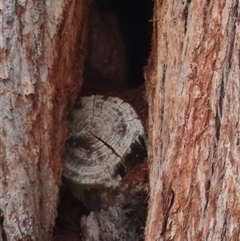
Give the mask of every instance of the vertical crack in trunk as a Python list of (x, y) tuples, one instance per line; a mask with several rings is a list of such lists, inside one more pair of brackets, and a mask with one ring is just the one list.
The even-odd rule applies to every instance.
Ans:
[(230, 214), (228, 209), (226, 209), (224, 217), (224, 219), (222, 227), (221, 240), (226, 240), (227, 234), (226, 236), (227, 230), (227, 223), (229, 222), (227, 222), (230, 218)]
[(228, 77), (231, 67), (231, 61), (233, 53), (233, 49), (235, 41), (236, 29), (236, 25), (238, 17), (238, 6), (239, 4), (237, 0), (236, 3), (234, 5), (230, 14), (229, 20), (231, 21), (230, 26), (231, 27), (229, 32), (231, 33), (229, 38), (228, 45), (226, 49), (227, 53), (226, 52), (227, 61), (225, 62), (226, 64), (224, 70), (224, 74), (226, 74), (226, 79), (228, 79)]
[[(160, 107), (161, 109), (161, 120), (159, 121), (163, 122), (164, 115), (164, 109), (165, 93), (165, 87), (166, 75), (167, 67), (164, 63), (163, 68), (162, 85), (160, 88), (161, 88), (162, 102)], [(162, 149), (163, 151), (163, 143), (162, 141), (158, 144), (160, 144), (161, 156), (161, 160), (163, 160), (164, 159)], [(163, 123), (160, 126), (160, 136), (163, 136)]]
[(216, 142), (218, 142), (220, 137), (220, 131), (222, 114), (223, 102), (225, 94), (225, 86), (228, 80), (231, 67), (231, 62), (235, 40), (236, 30), (236, 24), (238, 17), (238, 7), (239, 3), (237, 0), (236, 2), (232, 9), (232, 13), (230, 18), (231, 24), (230, 23), (231, 28), (229, 32), (231, 33), (230, 36), (226, 50), (226, 58), (225, 65), (223, 71), (222, 79), (219, 92), (219, 104), (215, 122), (216, 130)]
[(205, 196), (206, 202), (204, 208), (204, 212), (205, 214), (209, 203), (209, 193), (211, 185), (211, 181), (209, 179), (207, 182), (206, 180), (205, 187)]
[(182, 18), (184, 21), (184, 32), (186, 35), (187, 29), (188, 16), (189, 10), (189, 5), (191, 4), (191, 0), (187, 0), (187, 1), (182, 13)]
[(222, 79), (219, 92), (219, 102), (218, 109), (216, 115), (215, 121), (216, 133), (216, 143), (215, 147), (216, 146), (219, 140), (220, 136), (220, 131), (221, 123), (222, 113), (223, 101), (225, 93), (224, 92), (224, 78), (222, 75)]
[(170, 211), (174, 203), (175, 198), (175, 194), (173, 190), (171, 189), (173, 188), (170, 188), (168, 198), (167, 206), (164, 216), (164, 221), (162, 226), (162, 230), (160, 236), (163, 237), (164, 237), (164, 236), (166, 232), (168, 220)]

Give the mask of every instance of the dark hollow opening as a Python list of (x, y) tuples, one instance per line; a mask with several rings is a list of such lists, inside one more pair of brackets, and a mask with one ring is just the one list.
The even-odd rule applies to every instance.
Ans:
[(131, 88), (135, 88), (138, 87), (144, 83), (144, 76), (143, 69), (147, 64), (147, 60), (149, 56), (151, 46), (152, 30), (153, 0), (94, 0), (89, 15), (89, 25), (88, 48), (87, 59), (85, 64), (84, 85), (98, 85), (100, 81), (108, 82), (112, 88), (125, 85)]
[(153, 0), (105, 0), (105, 5), (109, 8), (116, 13), (119, 18), (121, 30), (123, 34), (126, 41), (128, 57), (128, 83), (129, 87), (137, 87), (144, 83), (143, 67), (147, 65), (147, 60), (149, 56), (151, 46), (152, 30), (152, 24), (151, 20), (153, 15)]

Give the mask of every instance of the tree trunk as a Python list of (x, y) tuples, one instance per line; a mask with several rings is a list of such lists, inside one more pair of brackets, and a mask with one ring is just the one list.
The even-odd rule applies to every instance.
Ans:
[[(66, 125), (64, 119), (68, 97), (72, 94), (73, 101), (82, 83), (81, 77), (85, 55), (85, 42), (87, 31), (86, 21), (88, 10), (89, 1), (85, 0), (79, 1), (48, 0), (44, 1), (16, 1), (6, 0), (1, 5), (1, 25), (2, 31), (0, 64), (0, 100), (1, 112), (0, 128), (1, 132), (0, 137), (0, 213), (3, 212), (3, 226), (7, 240), (50, 240), (52, 229), (56, 215), (56, 209), (58, 190), (61, 180), (62, 163), (61, 158), (66, 131)], [(76, 48), (81, 55), (79, 64), (75, 66), (74, 57)], [(74, 84), (72, 76), (75, 72), (79, 75), (79, 82)], [(80, 41), (76, 42), (79, 36)]]
[(147, 241), (164, 240), (240, 240), (240, 204), (239, 200), (240, 188), (240, 130), (240, 65), (239, 56), (240, 50), (239, 1), (235, 0), (224, 1), (220, 0), (204, 1), (160, 1), (156, 0), (153, 19), (154, 27), (152, 54), (146, 69), (147, 85), (147, 93), (149, 105), (150, 177), (150, 197), (148, 221), (145, 233)]
[[(146, 72), (149, 109), (149, 141), (150, 191), (149, 214), (145, 233), (147, 241), (164, 240), (240, 240), (239, 224), (240, 220), (239, 190), (240, 182), (238, 171), (240, 167), (240, 82), (239, 59), (240, 47), (239, 10), (239, 0), (185, 1), (163, 1), (155, 0), (153, 23), (154, 24), (153, 47)], [(50, 240), (52, 228), (55, 220), (58, 190), (62, 168), (61, 156), (66, 132), (66, 124), (64, 120), (66, 109), (70, 108), (82, 83), (81, 77), (85, 55), (85, 42), (87, 31), (87, 18), (89, 1), (46, 0), (42, 1), (14, 1), (6, 0), (1, 6), (1, 27), (0, 80), (0, 231), (8, 240)], [(79, 75), (79, 83), (73, 83), (74, 75)], [(81, 55), (80, 62), (75, 63), (76, 53)], [(67, 108), (67, 102), (71, 94), (71, 100)]]

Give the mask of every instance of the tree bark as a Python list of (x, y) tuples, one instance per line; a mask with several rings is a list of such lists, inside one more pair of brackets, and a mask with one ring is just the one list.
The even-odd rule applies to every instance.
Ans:
[[(164, 240), (240, 240), (239, 224), (240, 218), (239, 194), (240, 180), (238, 171), (240, 167), (240, 86), (239, 55), (240, 51), (239, 0), (185, 1), (163, 1), (155, 0), (153, 47), (146, 72), (149, 109), (149, 150), (150, 172), (150, 191), (149, 214), (145, 233), (147, 241)], [(3, 215), (4, 231), (8, 240), (50, 240), (51, 232), (56, 214), (56, 205), (62, 167), (61, 157), (66, 130), (64, 118), (68, 97), (72, 95), (70, 107), (81, 85), (81, 76), (85, 54), (85, 42), (87, 31), (86, 20), (90, 1), (85, 0), (79, 1), (48, 0), (44, 1), (14, 1), (7, 0), (0, 4), (1, 24), (0, 83), (0, 211)], [(82, 56), (80, 63), (75, 67), (75, 52), (78, 36), (78, 53)], [(79, 83), (74, 83), (72, 69), (78, 68)], [(0, 231), (2, 220), (0, 216)]]
[(147, 79), (147, 93), (149, 105), (149, 126), (150, 191), (149, 214), (145, 233), (147, 241), (164, 240), (240, 240), (240, 204), (239, 200), (240, 186), (240, 85), (239, 55), (240, 51), (240, 28), (239, 24), (240, 8), (238, 0), (221, 1), (217, 0), (207, 1), (159, 1), (155, 1), (153, 22), (154, 26), (153, 47), (149, 63), (145, 71)]
[[(0, 137), (0, 213), (3, 212), (3, 225), (7, 240), (50, 240), (52, 229), (56, 215), (56, 207), (62, 169), (61, 155), (66, 134), (66, 123), (64, 119), (67, 101), (70, 95), (73, 101), (81, 85), (82, 81), (81, 77), (85, 55), (85, 41), (87, 33), (87, 17), (89, 1), (85, 0), (79, 1), (48, 0), (44, 1), (15, 1), (7, 0), (1, 3), (0, 19), (2, 28), (0, 62), (0, 128), (1, 132)], [(79, 65), (75, 67), (75, 57), (76, 43), (81, 56)], [(77, 71), (79, 82), (73, 82), (74, 68), (81, 66)], [(76, 41), (79, 37), (80, 41)]]

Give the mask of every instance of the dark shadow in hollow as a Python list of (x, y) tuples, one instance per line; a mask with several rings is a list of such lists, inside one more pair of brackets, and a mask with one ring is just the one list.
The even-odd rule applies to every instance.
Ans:
[(147, 59), (148, 59), (151, 47), (151, 43), (152, 33), (153, 29), (151, 20), (153, 15), (153, 0), (104, 0), (105, 5), (109, 8), (113, 10), (118, 16), (120, 21), (120, 25), (125, 38), (127, 44), (128, 56), (128, 83), (129, 87), (137, 87), (144, 83), (143, 67), (147, 65)]

